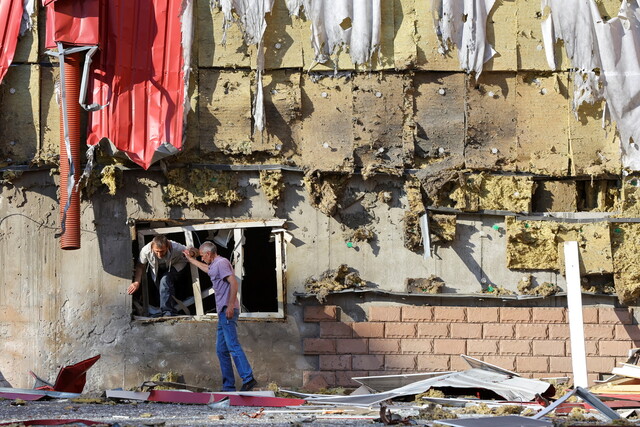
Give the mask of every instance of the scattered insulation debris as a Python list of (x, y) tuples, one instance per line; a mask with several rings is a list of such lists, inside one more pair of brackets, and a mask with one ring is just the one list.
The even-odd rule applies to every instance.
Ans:
[(490, 294), (498, 296), (509, 296), (514, 295), (514, 292), (503, 287), (490, 284), (483, 288), (482, 293), (486, 294)]
[(108, 190), (108, 194), (112, 196), (116, 194), (116, 189), (122, 186), (122, 170), (114, 165), (107, 165), (102, 169), (101, 174), (101, 183), (107, 186)]
[(429, 212), (429, 229), (431, 236), (431, 242), (434, 244), (442, 244), (454, 241), (456, 237), (456, 227), (457, 219), (456, 215), (440, 214), (436, 214)]
[(562, 291), (562, 289), (556, 285), (552, 283), (548, 282), (543, 282), (537, 286), (533, 286), (531, 274), (527, 274), (520, 280), (517, 286), (518, 293), (522, 295), (532, 295), (545, 297), (557, 294), (557, 293)]
[(332, 216), (336, 211), (338, 206), (339, 200), (343, 193), (349, 177), (345, 175), (329, 174), (323, 174), (318, 171), (305, 175), (304, 181), (305, 187), (310, 197), (312, 205), (328, 216)]
[(194, 208), (214, 203), (230, 206), (234, 203), (241, 201), (242, 199), (237, 189), (237, 183), (236, 174), (210, 170), (211, 169), (175, 169), (168, 172), (169, 183), (167, 186), (163, 195), (163, 200), (169, 205), (178, 205), (187, 206)]
[(420, 217), (426, 213), (423, 202), (420, 183), (415, 177), (409, 177), (405, 182), (404, 188), (407, 199), (408, 208), (405, 212), (404, 219), (404, 244), (407, 249), (414, 251), (419, 251), (422, 247), (422, 233), (420, 223)]
[(347, 230), (344, 236), (347, 242), (368, 242), (373, 241), (376, 235), (371, 226), (361, 226), (354, 230)]
[(445, 282), (441, 278), (434, 275), (432, 275), (427, 278), (408, 278), (405, 280), (407, 292), (412, 293), (437, 294), (442, 292), (442, 288), (445, 286)]
[(278, 170), (271, 171), (269, 170), (260, 171), (260, 185), (267, 198), (272, 204), (276, 204), (282, 197), (285, 187), (282, 171)]
[(449, 410), (443, 409), (441, 405), (434, 404), (430, 404), (425, 407), (419, 409), (419, 413), (418, 418), (424, 420), (432, 420), (453, 419), (457, 419), (458, 417), (456, 414)]
[(323, 303), (329, 293), (336, 292), (351, 288), (357, 288), (365, 286), (365, 282), (360, 278), (357, 272), (353, 271), (346, 264), (342, 264), (336, 269), (332, 270), (328, 270), (321, 274), (319, 280), (314, 277), (309, 277), (305, 282), (305, 291), (315, 295), (319, 302)]

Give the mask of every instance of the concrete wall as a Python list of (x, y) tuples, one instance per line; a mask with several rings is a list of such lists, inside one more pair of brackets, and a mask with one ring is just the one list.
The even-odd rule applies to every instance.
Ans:
[[(346, 294), (338, 297), (353, 323), (371, 321), (369, 307), (380, 303), (422, 305), (435, 303), (466, 313), (492, 295), (480, 294), (489, 284), (515, 292), (523, 275), (533, 274), (534, 285), (546, 282), (566, 288), (557, 259), (541, 268), (509, 269), (507, 253), (528, 237), (531, 247), (557, 247), (570, 231), (536, 234), (509, 228), (505, 215), (540, 213), (544, 211), (617, 211), (632, 218), (638, 210), (634, 175), (621, 176), (616, 133), (601, 128), (601, 106), (581, 110), (577, 121), (571, 108), (571, 82), (566, 57), (556, 70), (548, 70), (541, 45), (537, 0), (500, 1), (493, 12), (488, 33), (500, 55), (488, 63), (479, 82), (460, 71), (455, 52), (446, 58), (439, 55), (428, 4), (406, 0), (384, 1), (382, 49), (371, 68), (353, 66), (344, 55), (337, 67), (353, 73), (333, 78), (333, 62), (306, 72), (312, 61), (308, 22), (288, 16), (283, 0), (276, 0), (265, 38), (267, 71), (264, 75), (267, 131), (252, 134), (251, 104), (254, 87), (255, 48), (244, 46), (237, 26), (229, 29), (227, 48), (220, 46), (222, 14), (209, 9), (209, 0), (197, 0), (196, 59), (191, 88), (193, 110), (189, 113), (184, 153), (166, 161), (168, 176), (157, 167), (145, 172), (125, 161), (116, 161), (115, 180), (94, 174), (93, 186), (82, 191), (82, 249), (71, 252), (60, 251), (56, 237), (59, 212), (57, 162), (59, 116), (54, 94), (57, 66), (41, 55), (36, 32), (21, 40), (16, 60), (0, 89), (0, 250), (3, 267), (0, 271), (0, 370), (15, 387), (30, 387), (29, 369), (52, 381), (59, 366), (102, 353), (102, 359), (90, 372), (87, 390), (134, 386), (158, 372), (179, 371), (190, 384), (220, 387), (214, 345), (215, 321), (186, 320), (158, 322), (131, 321), (131, 298), (125, 293), (132, 277), (133, 245), (129, 220), (178, 219), (285, 219), (294, 240), (287, 246), (286, 317), (283, 321), (241, 321), (240, 335), (261, 384), (301, 385), (310, 373), (332, 366), (305, 349), (308, 338), (325, 338), (322, 326), (303, 322), (303, 307), (316, 304), (314, 297), (299, 297), (306, 279), (345, 263), (358, 272), (370, 289), (385, 294)], [(166, 198), (172, 184), (193, 190), (194, 183), (172, 181), (172, 171), (216, 165), (266, 165), (285, 165), (293, 171), (284, 172), (285, 189), (279, 202), (269, 203), (257, 171), (221, 172), (237, 179), (240, 202), (189, 207)], [(590, 275), (587, 282), (624, 284), (629, 289), (624, 303), (634, 303), (639, 281), (633, 268), (640, 228), (605, 224), (598, 235), (583, 236), (583, 257), (592, 243), (605, 241), (609, 252), (596, 245), (603, 274)], [(455, 239), (435, 244), (433, 258), (424, 259), (422, 246), (407, 248), (409, 214), (417, 215), (428, 204), (454, 213)], [(447, 296), (476, 295), (463, 301), (406, 295), (406, 278), (427, 278), (433, 275), (443, 279)], [(450, 355), (420, 351), (423, 364), (403, 365), (402, 371), (458, 369)], [(348, 247), (348, 234), (363, 224), (373, 229), (375, 239)], [(624, 357), (629, 338), (612, 331), (609, 340), (619, 342), (620, 355), (598, 354), (613, 363)], [(610, 308), (619, 304), (615, 297), (600, 296), (587, 302)], [(613, 15), (619, 0), (599, 2), (603, 14)], [(527, 301), (532, 306), (564, 305), (563, 299)], [(99, 156), (96, 172), (113, 167), (114, 160)], [(634, 322), (624, 324), (627, 331), (638, 328)], [(495, 300), (496, 312), (508, 303)], [(549, 373), (567, 372), (548, 365)], [(384, 359), (383, 369), (396, 370)], [(36, 28), (43, 33), (43, 18)], [(470, 352), (482, 358), (491, 354)], [(465, 169), (467, 175), (451, 175)]]

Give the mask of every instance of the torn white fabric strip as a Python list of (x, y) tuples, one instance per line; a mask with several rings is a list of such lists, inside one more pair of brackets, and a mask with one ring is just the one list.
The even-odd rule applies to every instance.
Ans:
[(35, 11), (35, 0), (23, 0), (23, 13), (21, 25), (20, 30), (20, 36), (23, 36), (25, 32), (32, 29), (33, 23), (31, 18)]
[[(182, 8), (180, 20), (181, 21), (182, 37), (183, 68), (184, 76), (184, 81), (183, 118), (184, 128), (186, 128), (187, 118), (188, 114), (191, 109), (190, 107), (189, 90), (188, 91), (191, 69), (191, 53), (193, 42), (194, 31), (193, 18), (193, 0), (184, 0), (182, 4)], [(183, 132), (182, 138), (183, 140), (183, 146), (186, 144), (187, 132)]]

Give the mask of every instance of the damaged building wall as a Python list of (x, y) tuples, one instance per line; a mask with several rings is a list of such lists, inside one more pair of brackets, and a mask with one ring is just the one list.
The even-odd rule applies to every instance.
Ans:
[[(576, 121), (572, 106), (572, 83), (566, 58), (558, 47), (556, 70), (546, 65), (538, 0), (499, 1), (489, 13), (486, 34), (498, 55), (486, 63), (479, 78), (461, 71), (456, 48), (443, 57), (433, 23), (430, 1), (397, 0), (381, 2), (380, 49), (368, 64), (352, 64), (346, 48), (323, 64), (315, 64), (309, 21), (290, 15), (284, 0), (275, 0), (264, 35), (265, 69), (263, 77), (265, 129), (260, 133), (251, 114), (257, 86), (257, 47), (244, 45), (242, 30), (235, 24), (223, 31), (223, 14), (207, 0), (198, 0), (194, 8), (198, 24), (190, 92), (193, 110), (188, 114), (184, 152), (147, 172), (98, 151), (97, 171), (106, 171), (101, 182), (82, 200), (82, 249), (73, 253), (57, 249), (57, 146), (59, 114), (55, 98), (58, 64), (40, 63), (35, 33), (20, 40), (16, 62), (0, 87), (0, 166), (3, 172), (0, 199), (0, 250), (5, 261), (0, 290), (0, 333), (9, 351), (0, 356), (0, 369), (14, 386), (30, 386), (27, 371), (53, 372), (56, 367), (99, 353), (103, 356), (91, 372), (88, 388), (132, 387), (159, 371), (181, 371), (189, 383), (209, 386), (219, 383), (213, 345), (216, 321), (196, 319), (149, 322), (131, 320), (132, 300), (126, 293), (137, 248), (131, 237), (131, 224), (169, 219), (199, 221), (283, 219), (292, 239), (286, 248), (285, 319), (276, 321), (239, 322), (241, 338), (260, 382), (299, 385), (324, 362), (304, 348), (306, 339), (322, 337), (322, 326), (303, 322), (303, 306), (316, 303), (315, 296), (304, 295), (307, 281), (345, 263), (363, 279), (365, 294), (328, 295), (327, 302), (341, 305), (355, 322), (370, 321), (370, 306), (390, 301), (410, 307), (431, 304), (454, 307), (483, 305), (487, 298), (515, 297), (525, 277), (532, 288), (546, 286), (566, 290), (557, 244), (578, 238), (585, 258), (585, 289), (593, 294), (588, 304), (617, 305), (618, 299), (601, 290), (615, 287), (623, 303), (634, 304), (638, 294), (633, 262), (637, 249), (635, 224), (625, 224), (638, 212), (635, 175), (622, 176), (618, 141), (612, 128), (601, 129), (602, 105), (580, 110)], [(430, 301), (407, 286), (427, 279), (444, 285), (435, 287), (442, 296)], [(456, 366), (434, 361), (402, 370), (445, 370)], [(620, 0), (598, 2), (602, 15), (615, 16)], [(431, 244), (425, 247), (420, 217), (428, 212)], [(531, 305), (564, 306), (564, 296), (531, 301)], [(581, 215), (599, 215), (599, 223), (580, 225)], [(538, 223), (528, 216), (569, 212)]]

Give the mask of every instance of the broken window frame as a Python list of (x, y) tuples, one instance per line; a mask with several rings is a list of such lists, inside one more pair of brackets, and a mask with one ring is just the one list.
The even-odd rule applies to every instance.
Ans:
[[(192, 232), (231, 229), (233, 233), (235, 243), (234, 272), (239, 285), (238, 294), (239, 300), (242, 301), (242, 283), (244, 272), (244, 230), (250, 228), (272, 227), (271, 235), (275, 238), (277, 302), (277, 312), (243, 312), (242, 303), (240, 310), (240, 318), (261, 319), (284, 319), (284, 293), (286, 266), (286, 243), (284, 234), (286, 231), (283, 227), (286, 220), (279, 219), (233, 222), (211, 222), (181, 226), (155, 227), (136, 230), (138, 240), (139, 250), (144, 246), (145, 236), (151, 236), (159, 234), (184, 233), (186, 247), (195, 247)], [(202, 291), (197, 266), (189, 264), (192, 280), (193, 296), (181, 302), (186, 306), (194, 304), (196, 309), (195, 318), (205, 318), (218, 315), (216, 314), (204, 314), (203, 299), (214, 295), (213, 287)], [(144, 311), (148, 311), (149, 297), (149, 290), (145, 274), (143, 278), (142, 288), (143, 306)]]

